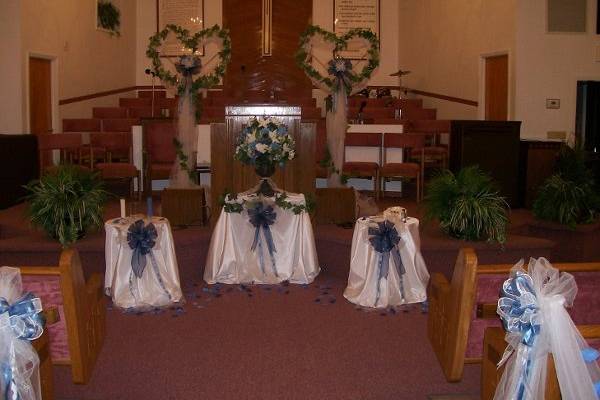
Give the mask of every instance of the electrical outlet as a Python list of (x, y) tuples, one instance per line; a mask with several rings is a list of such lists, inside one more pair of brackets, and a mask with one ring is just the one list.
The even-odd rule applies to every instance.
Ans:
[(559, 109), (560, 107), (560, 99), (546, 99), (546, 108), (549, 109)]

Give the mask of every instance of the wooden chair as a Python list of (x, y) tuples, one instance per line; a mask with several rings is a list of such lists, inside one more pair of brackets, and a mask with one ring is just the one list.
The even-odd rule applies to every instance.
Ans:
[[(504, 329), (499, 327), (491, 327), (486, 329), (483, 344), (484, 348), (481, 377), (481, 400), (492, 400), (497, 386), (500, 381), (505, 365), (498, 369), (497, 366), (507, 346)], [(562, 398), (552, 356), (551, 354), (548, 359), (548, 367), (547, 371), (545, 400), (559, 400)], [(600, 325), (579, 325), (577, 327), (582, 335), (592, 347), (598, 349), (600, 345)]]
[[(440, 273), (432, 273), (428, 295), (429, 304), (428, 327), (428, 337), (446, 378), (449, 382), (460, 381), (465, 363), (480, 363), (483, 355), (483, 337), (486, 328), (493, 326), (502, 326), (496, 312), (499, 290), (509, 274), (513, 264), (478, 265), (477, 256), (472, 248), (463, 248), (459, 252), (455, 265), (451, 283)], [(573, 306), (569, 311), (575, 323), (584, 325), (600, 323), (600, 298), (597, 294), (600, 284), (600, 262), (595, 263), (574, 263), (552, 264), (555, 268), (573, 274), (579, 287), (578, 293)]]
[[(102, 179), (107, 180), (125, 180), (129, 182), (130, 191), (130, 195), (133, 199), (135, 190), (134, 185), (136, 179), (138, 188), (137, 195), (140, 199), (141, 187), (140, 172), (133, 163), (133, 157), (132, 134), (128, 132), (105, 132), (103, 133), (94, 133), (90, 134), (90, 161), (92, 170), (98, 170)], [(103, 156), (103, 161), (94, 164), (95, 154), (98, 150)], [(113, 159), (113, 155), (116, 153), (120, 155), (127, 154), (127, 158), (121, 158), (117, 163)]]
[(156, 180), (169, 179), (173, 165), (176, 159), (176, 152), (173, 143), (173, 139), (176, 138), (176, 127), (170, 119), (165, 121), (145, 121), (143, 124), (143, 149), (144, 181), (146, 190), (151, 191), (151, 187), (152, 180)]
[(24, 290), (33, 292), (39, 297), (46, 308), (56, 307), (59, 311), (60, 320), (47, 328), (49, 334), (51, 359), (54, 364), (65, 365), (71, 365), (73, 383), (86, 384), (91, 376), (99, 353), (103, 344), (105, 333), (105, 324), (106, 302), (103, 292), (103, 282), (100, 274), (94, 274), (85, 282), (80, 259), (76, 249), (64, 249), (61, 254), (58, 266), (20, 266)]
[(51, 165), (46, 165), (42, 162), (40, 162), (40, 175), (54, 167), (52, 160), (53, 151), (56, 150), (59, 152), (59, 163), (70, 163), (72, 164), (79, 163), (81, 159), (81, 152), (83, 140), (81, 133), (55, 133), (53, 134), (37, 135), (40, 161), (45, 160), (49, 160)]
[[(389, 133), (384, 136), (384, 147), (383, 151), (384, 157), (384, 161), (383, 165), (380, 169), (380, 176), (383, 180), (382, 191), (385, 195), (385, 187), (386, 179), (391, 178), (407, 178), (416, 180), (416, 201), (419, 203), (423, 195), (424, 172), (423, 163), (424, 158), (422, 156), (420, 163), (410, 162), (411, 158), (418, 152), (422, 153), (423, 151), (425, 136), (418, 134), (391, 134)], [(403, 153), (402, 162), (387, 162), (387, 150), (391, 148), (401, 148)]]
[[(424, 134), (429, 139), (423, 150), (424, 162), (424, 167), (441, 168), (448, 168), (449, 151), (448, 146), (441, 143), (442, 135), (447, 135), (450, 131), (450, 120), (415, 120), (411, 122), (410, 131), (412, 132)], [(416, 153), (412, 158), (420, 159), (420, 153)]]
[(345, 140), (345, 148), (354, 146), (361, 147), (377, 148), (377, 162), (371, 161), (345, 161), (343, 164), (342, 173), (350, 177), (373, 179), (373, 190), (377, 196), (379, 189), (379, 168), (381, 164), (381, 140), (382, 134), (378, 133), (347, 133)]

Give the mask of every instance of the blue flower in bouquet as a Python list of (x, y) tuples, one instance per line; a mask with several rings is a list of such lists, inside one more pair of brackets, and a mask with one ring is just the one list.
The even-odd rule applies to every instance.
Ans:
[(242, 130), (236, 147), (235, 158), (246, 164), (255, 165), (258, 161), (262, 164), (278, 164), (282, 166), (288, 161), (292, 160), (295, 156), (295, 143), (293, 139), (289, 134), (287, 128), (279, 119), (271, 117), (251, 117), (247, 124)]

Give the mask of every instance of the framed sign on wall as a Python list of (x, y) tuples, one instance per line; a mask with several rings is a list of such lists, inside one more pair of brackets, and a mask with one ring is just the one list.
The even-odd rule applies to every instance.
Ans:
[[(180, 26), (188, 30), (192, 36), (197, 31), (203, 30), (204, 24), (204, 0), (157, 0), (156, 4), (157, 26), (157, 31), (164, 29), (166, 25), (171, 24)], [(172, 34), (168, 36), (163, 45), (161, 53), (161, 57), (176, 57), (190, 53), (188, 49), (182, 48), (181, 44)], [(202, 47), (197, 50), (196, 54), (200, 55), (204, 55), (204, 48)]]
[[(348, 31), (356, 28), (369, 29), (376, 34), (381, 42), (380, 31), (380, 0), (334, 0), (333, 7), (334, 5), (334, 31), (338, 36), (342, 35)], [(362, 45), (354, 41), (350, 41), (348, 45), (348, 50), (339, 55), (343, 57), (351, 59), (366, 59), (366, 51)]]

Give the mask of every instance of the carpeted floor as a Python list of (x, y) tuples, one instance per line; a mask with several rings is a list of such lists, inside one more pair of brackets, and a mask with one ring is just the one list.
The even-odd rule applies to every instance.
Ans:
[[(462, 382), (450, 384), (445, 381), (426, 336), (426, 315), (419, 305), (395, 312), (361, 311), (341, 297), (347, 278), (352, 231), (333, 226), (316, 226), (315, 237), (322, 272), (315, 283), (307, 286), (242, 287), (238, 286), (206, 287), (201, 278), (210, 232), (208, 228), (197, 227), (174, 231), (179, 268), (188, 303), (181, 309), (141, 315), (126, 314), (116, 309), (108, 310), (106, 341), (90, 383), (84, 386), (71, 384), (69, 367), (55, 367), (55, 390), (58, 400), (185, 399), (425, 399), (438, 395), (479, 396), (480, 367), (467, 364)], [(0, 263), (13, 265), (54, 264), (59, 247), (39, 232), (31, 232), (23, 220), (23, 205), (0, 213)], [(530, 217), (529, 213), (516, 211), (511, 215), (512, 227), (506, 248), (479, 243), (468, 243), (476, 247), (482, 262), (516, 262), (520, 256), (549, 254), (553, 244), (547, 241), (519, 236), (519, 230)], [(421, 223), (421, 236), (423, 254), (430, 270), (451, 274), (456, 253), (465, 243), (444, 236), (434, 224)], [(104, 234), (99, 232), (89, 235), (77, 244), (87, 273), (103, 269)], [(422, 217), (420, 210), (414, 203), (392, 199), (380, 203), (381, 208), (394, 204), (403, 204), (413, 216)], [(106, 218), (117, 216), (117, 203), (109, 205)]]

